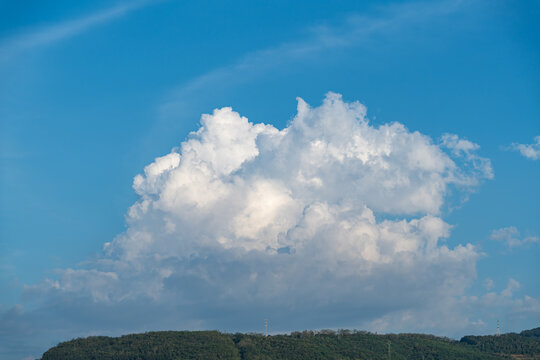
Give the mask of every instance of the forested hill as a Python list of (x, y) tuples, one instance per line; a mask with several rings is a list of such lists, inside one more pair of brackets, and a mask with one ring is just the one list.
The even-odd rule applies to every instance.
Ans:
[(517, 354), (522, 354), (531, 356), (535, 355), (540, 359), (540, 327), (534, 329), (522, 331), (520, 334), (514, 333), (509, 333), (498, 336), (466, 336), (462, 338), (460, 342), (470, 345), (479, 350), (492, 353)]
[(380, 335), (363, 332), (343, 330), (335, 332), (329, 330), (294, 332), (289, 335), (275, 335), (266, 337), (259, 334), (227, 334), (214, 331), (200, 331), (196, 332), (178, 331), (153, 332), (115, 337), (95, 337), (81, 338), (61, 343), (43, 354), (42, 360), (129, 360), (202, 359), (206, 360), (219, 359), (259, 359), (286, 360), (315, 359), (427, 359), (523, 359), (540, 359), (540, 327), (517, 334), (506, 334), (499, 336), (467, 336), (458, 341), (427, 335), (418, 334)]

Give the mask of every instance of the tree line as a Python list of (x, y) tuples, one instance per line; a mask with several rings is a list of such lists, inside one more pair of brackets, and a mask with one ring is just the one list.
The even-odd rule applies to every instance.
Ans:
[(42, 360), (161, 360), (169, 359), (180, 360), (198, 359), (203, 360), (225, 359), (230, 360), (254, 360), (355, 359), (391, 360), (410, 359), (432, 359), (443, 360), (448, 359), (481, 360), (510, 358), (517, 355), (521, 359), (540, 359), (540, 327), (515, 334), (506, 334), (499, 336), (465, 336), (459, 341), (431, 335), (417, 334), (392, 334), (380, 335), (362, 331), (348, 330), (328, 330), (293, 332), (289, 334), (267, 336), (251, 333), (245, 334), (241, 333), (229, 334), (216, 331), (172, 331), (152, 332), (114, 337), (97, 336), (75, 339), (58, 344), (43, 354)]

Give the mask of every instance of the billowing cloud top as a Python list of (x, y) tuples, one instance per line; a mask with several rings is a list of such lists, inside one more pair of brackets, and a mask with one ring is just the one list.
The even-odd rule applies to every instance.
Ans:
[(449, 249), (443, 242), (452, 227), (439, 217), (450, 187), (466, 191), (483, 179), (492, 177), (490, 161), (475, 154), (479, 146), (449, 133), (438, 143), (397, 123), (372, 126), (366, 117), (366, 108), (358, 102), (346, 103), (339, 94), (329, 93), (320, 107), (313, 108), (298, 98), (298, 113), (286, 128), (280, 130), (270, 125), (252, 123), (229, 108), (216, 109), (212, 115), (203, 115), (200, 129), (167, 155), (158, 158), (134, 178), (133, 186), (140, 198), (128, 211), (128, 230), (104, 246), (105, 255), (81, 268), (64, 270), (59, 279), (34, 287), (33, 291), (44, 291), (65, 297), (71, 294), (94, 303), (113, 304), (128, 301), (135, 303), (174, 304), (174, 317), (206, 324), (218, 308), (239, 319), (263, 308), (284, 322), (304, 316), (312, 326), (334, 326), (327, 322), (314, 323), (313, 313), (325, 308), (334, 323), (354, 317), (354, 322), (379, 321), (389, 314), (424, 309), (429, 303), (447, 303), (448, 297), (459, 297), (475, 276), (475, 264), (478, 253), (470, 243)]
[[(402, 236), (414, 227), (428, 231), (430, 250), (436, 249), (436, 241), (447, 234), (449, 227), (433, 215), (439, 214), (449, 184), (474, 185), (480, 177), (491, 177), (489, 161), (470, 154), (479, 146), (454, 135), (445, 135), (441, 145), (433, 144), (430, 138), (417, 132), (410, 132), (401, 124), (395, 123), (373, 128), (366, 118), (366, 108), (359, 103), (344, 103), (339, 94), (329, 93), (321, 107), (312, 109), (302, 99), (298, 99), (298, 113), (289, 126), (280, 131), (270, 125), (253, 124), (230, 108), (216, 109), (212, 115), (203, 115), (201, 128), (177, 149), (156, 160), (134, 179), (134, 189), (142, 198), (129, 210), (130, 229), (106, 249), (126, 261), (149, 255), (188, 257), (206, 247), (214, 248), (262, 251), (271, 254), (282, 251), (305, 252), (320, 238), (321, 245), (344, 250), (340, 256), (368, 263), (390, 262), (401, 252), (416, 252), (428, 245), (416, 237)], [(401, 215), (424, 214), (422, 218), (410, 222), (396, 221), (376, 222), (374, 213)], [(441, 147), (449, 148), (457, 158), (464, 154), (475, 162), (468, 173), (458, 166)]]

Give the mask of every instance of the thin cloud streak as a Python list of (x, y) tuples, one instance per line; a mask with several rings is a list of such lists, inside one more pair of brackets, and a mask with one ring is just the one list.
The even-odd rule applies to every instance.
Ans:
[(118, 18), (130, 12), (141, 8), (150, 4), (152, 1), (144, 0), (119, 5), (79, 18), (72, 20), (63, 21), (49, 26), (38, 28), (37, 30), (21, 34), (15, 35), (0, 42), (0, 61), (4, 61), (9, 59), (24, 51), (46, 46), (62, 40), (70, 38), (79, 34), (95, 26)]
[(178, 114), (179, 110), (184, 109), (188, 97), (192, 103), (194, 95), (209, 88), (215, 88), (223, 84), (227, 86), (234, 86), (256, 78), (273, 69), (279, 68), (286, 64), (300, 61), (304, 61), (310, 57), (319, 58), (324, 51), (349, 48), (368, 40), (370, 36), (387, 32), (395, 32), (408, 25), (419, 22), (454, 13), (462, 9), (464, 2), (460, 0), (449, 0), (436, 3), (422, 2), (411, 4), (390, 5), (380, 9), (381, 16), (374, 18), (358, 15), (350, 16), (340, 25), (332, 27), (324, 26), (314, 27), (309, 31), (312, 35), (302, 40), (282, 44), (278, 46), (249, 53), (231, 65), (212, 70), (181, 85), (174, 90), (168, 100), (163, 103), (160, 109), (161, 115), (165, 117)]

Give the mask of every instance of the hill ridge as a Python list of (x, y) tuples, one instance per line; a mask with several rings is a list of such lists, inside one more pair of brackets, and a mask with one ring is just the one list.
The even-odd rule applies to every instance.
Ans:
[(366, 331), (346, 330), (325, 330), (313, 331), (309, 330), (266, 336), (254, 333), (223, 333), (216, 330), (198, 331), (153, 331), (144, 333), (124, 335), (119, 337), (93, 336), (63, 342), (45, 352), (40, 360), (125, 360), (204, 359), (257, 360), (344, 359), (408, 359), (479, 359), (540, 359), (540, 327), (516, 333), (478, 336), (472, 335), (463, 336), (460, 341), (428, 334), (374, 334)]

